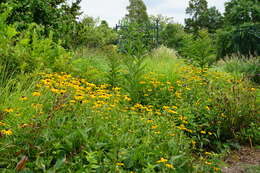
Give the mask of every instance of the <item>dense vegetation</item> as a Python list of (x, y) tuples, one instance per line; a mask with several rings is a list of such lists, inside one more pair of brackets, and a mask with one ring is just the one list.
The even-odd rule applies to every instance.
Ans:
[(231, 149), (237, 149), (241, 145), (256, 146), (260, 144), (259, 112), (260, 94), (259, 86), (260, 78), (259, 42), (260, 2), (253, 0), (231, 0), (225, 4), (224, 16), (214, 7), (208, 7), (207, 0), (191, 0), (186, 11), (191, 17), (185, 20), (185, 26), (173, 22), (170, 18), (161, 16), (148, 16), (143, 0), (129, 0), (128, 13), (120, 22), (121, 27), (116, 30), (110, 28), (107, 22), (87, 16), (80, 20), (80, 0), (70, 3), (65, 0), (37, 0), (32, 1), (2, 0), (0, 6), (0, 172), (79, 172), (124, 172), (129, 173), (176, 172), (180, 173), (193, 172), (221, 172), (222, 160)]

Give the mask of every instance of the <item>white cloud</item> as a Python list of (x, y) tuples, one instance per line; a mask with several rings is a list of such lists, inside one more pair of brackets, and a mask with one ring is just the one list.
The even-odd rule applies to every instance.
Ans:
[(83, 11), (85, 15), (96, 17), (99, 17), (100, 19), (108, 21), (108, 22), (111, 26), (115, 26), (118, 22), (118, 21), (124, 17), (127, 12), (126, 8), (128, 4), (128, 0), (82, 0), (81, 4), (82, 10)]
[[(103, 19), (109, 22), (110, 26), (115, 26), (118, 22), (118, 21), (124, 17), (127, 12), (126, 8), (128, 4), (128, 0), (82, 0), (81, 6), (84, 13), (84, 14), (95, 17), (100, 17), (100, 19)], [(165, 16), (172, 17), (173, 17), (175, 22), (182, 23), (184, 23), (184, 18), (186, 17), (185, 12), (185, 10), (188, 5), (189, 0), (144, 0), (147, 6), (148, 12), (150, 15), (155, 14), (161, 14)], [(224, 3), (228, 0), (208, 0), (209, 6), (216, 6), (222, 13), (224, 10)]]

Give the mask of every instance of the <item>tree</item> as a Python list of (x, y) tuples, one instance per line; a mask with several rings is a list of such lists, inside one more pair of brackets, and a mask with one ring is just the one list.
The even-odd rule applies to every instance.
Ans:
[(107, 45), (111, 44), (115, 42), (117, 36), (114, 30), (109, 27), (106, 21), (102, 20), (104, 21), (99, 22), (99, 20), (92, 17), (86, 16), (77, 24), (77, 34), (74, 38), (75, 46), (81, 45), (88, 47), (97, 48), (101, 48)]
[(233, 54), (237, 54), (244, 55), (248, 57), (252, 56), (258, 56), (260, 53), (260, 44), (259, 46), (260, 38), (259, 34), (260, 26), (260, 0), (232, 0), (225, 3), (225, 11), (224, 15), (225, 27), (217, 33), (217, 50), (218, 58), (221, 58), (225, 56)]
[(128, 19), (130, 23), (143, 24), (145, 24), (149, 22), (149, 18), (147, 13), (147, 9), (146, 6), (142, 0), (129, 0), (130, 4), (127, 8), (128, 12), (127, 16), (126, 14), (126, 19)]
[(221, 27), (223, 23), (223, 18), (220, 12), (214, 7), (208, 8), (208, 4), (206, 0), (190, 0), (188, 8), (186, 10), (186, 14), (190, 15), (192, 17), (185, 19), (185, 30), (192, 33), (198, 33), (199, 30), (203, 29), (207, 29), (210, 33), (214, 33), (217, 29)]
[(80, 11), (80, 4), (81, 0), (75, 0), (71, 1), (67, 0), (22, 0), (24, 1), (18, 0), (2, 0), (0, 4), (0, 12), (3, 12), (7, 8), (11, 7), (12, 10), (7, 19), (7, 24), (15, 24), (19, 31), (25, 30), (29, 27), (31, 23), (35, 23), (39, 25), (44, 26), (44, 33), (47, 37), (52, 30), (54, 34), (53, 36), (55, 41), (61, 40), (64, 47), (69, 47), (70, 42), (75, 38), (73, 38), (76, 34), (77, 17), (81, 14)]
[(260, 22), (260, 1), (258, 0), (231, 0), (230, 2), (226, 2), (225, 5), (225, 11), (224, 15), (225, 17), (225, 21), (227, 25), (239, 25), (250, 22), (251, 23), (255, 23)]
[(80, 5), (81, 0), (77, 0), (72, 2), (71, 5), (68, 5), (67, 0), (22, 0), (24, 1), (16, 0), (9, 0), (7, 1), (1, 1), (1, 4), (5, 3), (9, 3), (7, 5), (12, 7), (12, 11), (7, 20), (8, 23), (11, 24), (16, 22), (21, 23), (36, 23), (42, 25), (46, 27), (53, 26), (57, 23), (57, 21), (63, 20), (66, 18), (70, 18), (70, 19), (75, 21), (78, 15), (82, 14), (79, 12), (80, 8), (79, 3)]
[(188, 35), (184, 30), (184, 28), (181, 24), (169, 23), (163, 30), (161, 34), (161, 37), (163, 41), (163, 44), (170, 48), (173, 48), (179, 51), (184, 47), (188, 38), (189, 33)]

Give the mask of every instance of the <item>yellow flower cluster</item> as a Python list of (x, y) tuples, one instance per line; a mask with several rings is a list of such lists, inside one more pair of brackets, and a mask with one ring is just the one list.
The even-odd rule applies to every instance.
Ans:
[(171, 164), (166, 162), (168, 162), (168, 159), (166, 159), (162, 157), (161, 156), (160, 160), (156, 161), (156, 163), (164, 163), (167, 168), (174, 169), (174, 166)]

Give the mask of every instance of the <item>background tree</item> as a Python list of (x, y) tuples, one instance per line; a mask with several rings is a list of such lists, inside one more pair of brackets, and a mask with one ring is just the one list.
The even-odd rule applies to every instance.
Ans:
[(226, 2), (225, 5), (225, 14), (224, 12), (225, 18), (225, 23), (228, 25), (240, 25), (246, 23), (255, 23), (260, 22), (260, 1), (258, 0), (231, 0), (230, 2)]
[(233, 54), (237, 54), (244, 55), (248, 57), (252, 56), (258, 56), (260, 53), (260, 37), (259, 33), (260, 29), (260, 4), (259, 0), (232, 0), (225, 3), (225, 11), (224, 16), (225, 24), (225, 28), (219, 31), (217, 35), (217, 46), (218, 50), (217, 53), (219, 58), (229, 55)]
[(72, 1), (66, 0), (22, 0), (24, 1), (18, 0), (2, 0), (0, 3), (0, 11), (4, 11), (6, 7), (11, 7), (12, 9), (7, 19), (7, 24), (16, 24), (19, 31), (27, 29), (30, 24), (33, 23), (44, 26), (45, 33), (46, 37), (50, 32), (50, 31), (54, 31), (54, 38), (56, 41), (62, 39), (64, 47), (68, 47), (68, 43), (73, 39), (71, 37), (75, 36), (76, 31), (75, 30), (77, 22), (77, 17), (81, 14), (80, 9), (80, 4), (81, 0), (76, 0)]
[(9, 0), (7, 1), (1, 1), (1, 4), (5, 3), (9, 3), (7, 5), (12, 7), (12, 11), (7, 20), (8, 23), (11, 24), (16, 22), (21, 23), (34, 23), (42, 25), (46, 27), (50, 26), (54, 27), (58, 20), (59, 21), (69, 17), (72, 20), (76, 20), (78, 15), (82, 14), (80, 12), (80, 4), (81, 0), (72, 1), (69, 6), (68, 0), (22, 0), (24, 1), (16, 0)]
[(128, 12), (127, 16), (126, 14), (126, 19), (128, 19), (130, 23), (145, 24), (149, 22), (149, 18), (147, 13), (147, 9), (146, 6), (142, 0), (129, 0), (130, 4), (127, 8)]
[(184, 47), (188, 40), (190, 40), (191, 36), (192, 35), (188, 34), (184, 31), (184, 27), (180, 24), (172, 23), (170, 23), (166, 25), (166, 26), (163, 30), (161, 34), (162, 45), (163, 44), (170, 48), (172, 48), (176, 50), (180, 53), (181, 53), (181, 49)]
[(206, 0), (190, 0), (188, 8), (186, 10), (186, 14), (190, 15), (192, 17), (185, 19), (185, 30), (192, 33), (197, 33), (199, 30), (203, 29), (207, 29), (210, 33), (214, 33), (216, 30), (222, 26), (223, 20), (221, 13), (214, 7), (208, 8), (208, 4)]
[(85, 16), (77, 25), (77, 34), (74, 38), (75, 44), (75, 46), (83, 46), (93, 48), (101, 48), (107, 45), (112, 44), (114, 43), (117, 37), (116, 32), (108, 26), (107, 22), (103, 20), (101, 22), (97, 19), (92, 18), (94, 17)]

